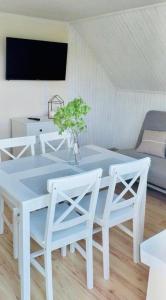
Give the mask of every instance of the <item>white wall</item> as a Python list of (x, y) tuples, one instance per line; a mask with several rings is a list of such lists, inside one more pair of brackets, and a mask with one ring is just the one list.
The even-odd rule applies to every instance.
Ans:
[[(129, 148), (135, 146), (143, 120), (147, 111), (152, 110), (166, 110), (166, 23), (166, 4), (159, 4), (154, 6), (119, 12), (112, 14), (82, 20), (72, 23), (73, 27), (82, 38), (82, 43), (75, 35), (72, 39), (78, 44), (72, 49), (73, 53), (73, 83), (72, 87), (75, 92), (81, 91), (80, 95), (84, 95), (89, 100), (96, 111), (93, 112), (93, 129), (91, 129), (87, 136), (88, 141), (91, 140), (105, 146), (114, 146), (120, 148)], [(113, 92), (112, 83), (116, 88), (116, 93)], [(74, 59), (78, 57), (78, 64)], [(102, 124), (100, 130), (98, 124)], [(93, 54), (92, 58), (89, 53)], [(95, 69), (98, 68), (98, 73)]]
[(73, 25), (84, 39), (92, 50), (93, 50), (109, 76), (111, 81), (117, 88), (135, 90), (158, 91), (166, 91), (166, 33), (166, 4), (160, 3), (158, 5), (119, 12), (73, 22)]
[(81, 143), (92, 143), (107, 147), (130, 148), (135, 146), (141, 126), (147, 111), (152, 110), (162, 110), (166, 111), (166, 93), (148, 92), (139, 92), (120, 90), (116, 90), (112, 84), (108, 75), (100, 64), (93, 51), (88, 46), (85, 40), (84, 40), (73, 26), (70, 26), (69, 35), (68, 80), (69, 99), (79, 96), (82, 96), (89, 104), (92, 108), (87, 121), (88, 127), (87, 132), (83, 135), (81, 135)]
[(37, 18), (33, 18), (15, 15), (0, 13), (0, 138), (10, 136), (10, 118), (34, 115), (42, 115), (47, 114), (47, 104), (49, 97), (55, 94), (59, 94), (65, 99), (67, 95), (67, 85), (66, 81), (46, 81), (48, 82), (40, 81), (5, 81), (5, 40), (6, 36), (16, 37), (21, 38), (38, 39), (51, 41), (66, 42), (68, 41), (68, 27), (66, 23)]
[(26, 17), (1, 13), (0, 16), (0, 111), (0, 138), (10, 136), (10, 118), (18, 116), (39, 115), (47, 114), (47, 102), (50, 96), (56, 93), (68, 100), (78, 96), (82, 97), (88, 102), (91, 107), (91, 111), (87, 119), (88, 128), (86, 133), (82, 135), (81, 143), (92, 143), (107, 147), (115, 146), (121, 148), (125, 148), (134, 147), (136, 142), (143, 119), (147, 111), (153, 109), (166, 111), (166, 94), (162, 93), (125, 91), (116, 91), (107, 72), (100, 63), (96, 50), (89, 47), (87, 42), (73, 26), (70, 26), (69, 33), (69, 48), (67, 78), (66, 82), (20, 81), (6, 81), (4, 76), (5, 70), (5, 37), (8, 36), (66, 42), (68, 39), (68, 25), (65, 23)]
[(116, 138), (114, 141), (114, 146), (121, 148), (131, 148), (135, 146), (144, 118), (146, 114), (150, 110), (157, 110), (166, 111), (166, 94), (162, 93), (147, 93), (143, 92), (121, 91), (117, 91), (116, 99), (115, 104), (115, 114), (117, 117), (117, 121), (114, 125), (113, 131)]
[(83, 135), (82, 142), (85, 143), (92, 143), (107, 147), (114, 146), (120, 148), (130, 148), (135, 146), (142, 123), (147, 111), (152, 110), (162, 110), (166, 111), (166, 93), (148, 92), (139, 92), (120, 90), (116, 90), (113, 86), (107, 73), (100, 64), (92, 49), (89, 48), (84, 38), (80, 36), (76, 29), (71, 26), (69, 36), (69, 58), (68, 73), (69, 95), (70, 99), (77, 96), (82, 96), (90, 105), (92, 109), (88, 119), (88, 131)]
[(94, 53), (91, 52), (86, 43), (75, 30), (71, 25), (70, 29), (69, 38), (68, 76), (69, 92), (69, 98), (71, 99), (75, 97), (80, 96), (90, 105), (91, 111), (88, 116), (87, 121), (88, 126), (87, 130), (81, 137), (81, 143), (91, 143), (107, 147), (109, 147), (113, 144), (114, 134), (112, 130), (113, 129), (114, 117), (115, 90), (108, 77), (104, 70), (100, 64), (96, 59)]

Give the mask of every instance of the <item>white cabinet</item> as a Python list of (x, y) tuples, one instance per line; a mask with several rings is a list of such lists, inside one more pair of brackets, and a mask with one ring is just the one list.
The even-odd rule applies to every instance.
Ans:
[(37, 139), (36, 148), (36, 154), (41, 153), (41, 151), (39, 139), (39, 135), (42, 133), (46, 133), (56, 131), (57, 129), (54, 124), (52, 119), (48, 119), (48, 117), (42, 117), (41, 116), (40, 121), (30, 120), (26, 118), (15, 118), (11, 119), (11, 125), (12, 133), (12, 137), (27, 136), (31, 136), (35, 135)]

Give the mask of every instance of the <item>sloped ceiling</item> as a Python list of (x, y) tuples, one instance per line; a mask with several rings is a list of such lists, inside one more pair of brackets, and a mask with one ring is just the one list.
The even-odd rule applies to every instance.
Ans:
[(66, 21), (77, 20), (81, 18), (91, 17), (94, 16), (117, 11), (154, 4), (159, 2), (163, 2), (166, 0), (104, 0), (45, 0), (0, 0), (0, 11), (5, 12), (25, 15), (29, 16), (60, 20)]
[(151, 91), (166, 91), (166, 5), (159, 5), (157, 6), (118, 13), (72, 23), (72, 26), (81, 34), (88, 44), (99, 61), (100, 61), (107, 72), (113, 84), (119, 89)]

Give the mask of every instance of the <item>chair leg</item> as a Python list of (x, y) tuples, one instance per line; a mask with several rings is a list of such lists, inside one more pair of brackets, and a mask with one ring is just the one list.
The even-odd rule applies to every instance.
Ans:
[(18, 248), (19, 244), (18, 237), (18, 210), (14, 208), (13, 211), (13, 255), (16, 260), (18, 257)]
[[(21, 254), (22, 256), (21, 251), (20, 243), (20, 239), (19, 237), (18, 239), (18, 270), (20, 277), (21, 275)], [(21, 235), (19, 221), (18, 224), (18, 236), (20, 237)]]
[(104, 228), (103, 226), (102, 231), (102, 238), (103, 254), (103, 271), (104, 279), (107, 280), (108, 280), (110, 276), (109, 257), (109, 228)]
[(3, 234), (4, 232), (4, 220), (3, 216), (4, 212), (4, 201), (3, 197), (0, 196), (0, 234)]
[(133, 220), (133, 260), (135, 263), (139, 263), (140, 261), (140, 245), (143, 240), (144, 234), (144, 217), (137, 219), (137, 221)]
[(75, 247), (73, 242), (71, 245), (70, 243), (70, 252), (73, 253), (75, 252)]
[(92, 237), (86, 239), (86, 263), (87, 279), (87, 285), (88, 289), (92, 289), (93, 287), (93, 252)]
[(140, 261), (140, 252), (139, 247), (140, 249), (140, 244), (137, 239), (137, 238), (134, 237), (133, 242), (133, 259), (134, 263), (139, 263)]
[(138, 229), (134, 231), (133, 240), (133, 260), (135, 263), (139, 263), (140, 261), (140, 245), (143, 240), (143, 236), (144, 230), (145, 229), (141, 228), (139, 229)]
[(46, 300), (53, 300), (53, 288), (52, 271), (52, 260), (51, 251), (45, 251), (44, 256), (45, 268), (45, 272), (46, 288)]
[(61, 248), (61, 255), (64, 257), (66, 257), (67, 253), (67, 246), (65, 246)]

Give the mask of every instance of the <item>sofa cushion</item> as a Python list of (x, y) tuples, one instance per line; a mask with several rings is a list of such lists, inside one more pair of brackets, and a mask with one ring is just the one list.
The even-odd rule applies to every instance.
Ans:
[(136, 145), (136, 148), (140, 145), (144, 131), (145, 130), (162, 131), (166, 131), (166, 111), (149, 111), (146, 115), (143, 123), (140, 132)]
[(166, 159), (161, 158), (153, 155), (146, 155), (148, 154), (138, 152), (134, 149), (127, 149), (123, 150), (119, 150), (118, 152), (125, 155), (133, 157), (139, 159), (149, 156), (151, 159), (151, 164), (148, 176), (148, 182), (157, 186), (161, 188), (166, 189)]
[(154, 155), (160, 157), (165, 158), (165, 154), (166, 136), (166, 131), (159, 131), (145, 130), (143, 135), (141, 143), (137, 149), (135, 149), (139, 152), (150, 154), (150, 155)]

